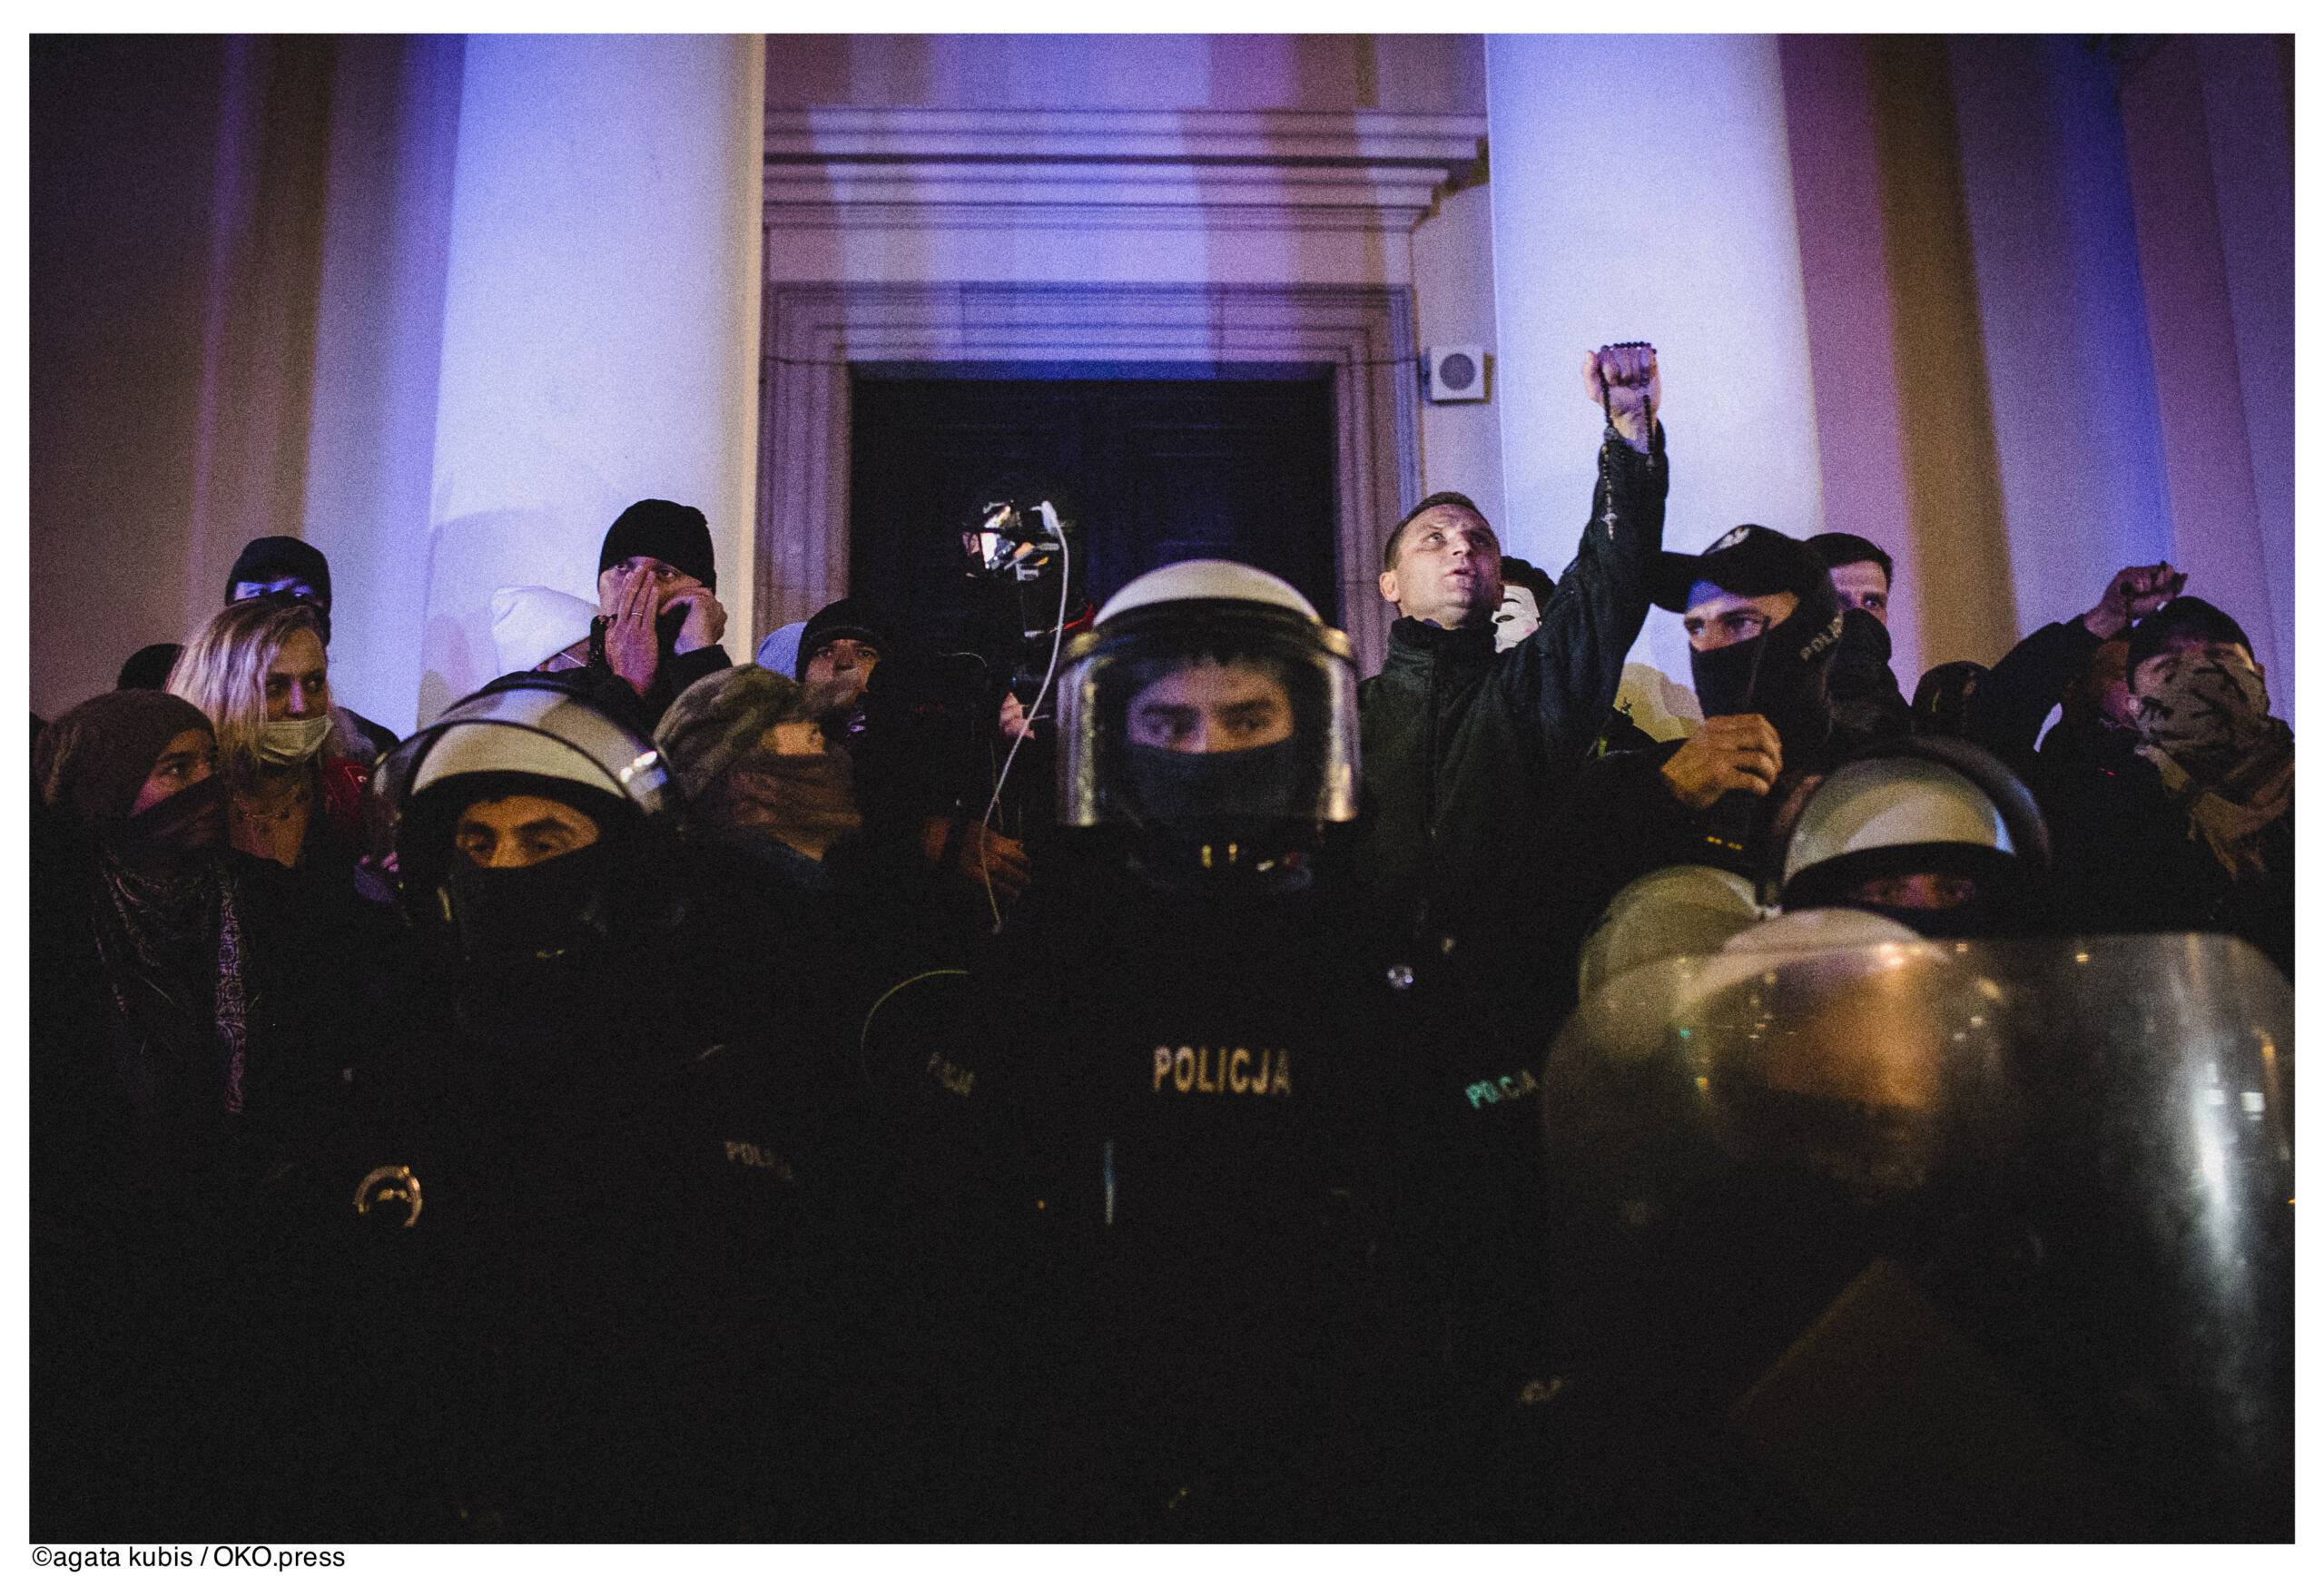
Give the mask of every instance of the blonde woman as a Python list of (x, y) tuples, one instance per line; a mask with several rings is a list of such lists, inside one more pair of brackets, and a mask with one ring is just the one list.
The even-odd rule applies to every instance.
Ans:
[(319, 613), (310, 604), (263, 596), (225, 606), (189, 644), (172, 672), (168, 689), (200, 708), (216, 731), (219, 770), (227, 781), (229, 840), (234, 848), (290, 868), (331, 877), (351, 870), (360, 847), (359, 809), (367, 774), (333, 744), (328, 664)]

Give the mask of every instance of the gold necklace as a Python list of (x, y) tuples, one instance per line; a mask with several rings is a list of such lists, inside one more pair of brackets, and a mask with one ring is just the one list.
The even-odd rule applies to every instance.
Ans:
[(237, 791), (233, 797), (235, 810), (246, 820), (272, 823), (281, 822), (306, 807), (311, 801), (311, 787), (303, 782), (294, 781), (285, 803), (275, 809), (263, 809), (254, 797)]

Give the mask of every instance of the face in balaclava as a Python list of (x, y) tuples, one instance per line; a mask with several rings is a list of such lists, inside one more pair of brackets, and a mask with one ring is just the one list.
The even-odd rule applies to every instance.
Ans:
[[(537, 863), (512, 868), (482, 867), (454, 849), (440, 876), (454, 948), (455, 1016), (470, 1033), (537, 1045), (584, 1031), (604, 1020), (615, 1002), (637, 983), (612, 952), (615, 911), (627, 843), (626, 810), (612, 798), (557, 780), (495, 773), (450, 780), (450, 794), (463, 804), (522, 793), (555, 798), (582, 809), (600, 828), (597, 841)], [(448, 843), (453, 815), (440, 799), (428, 818), (430, 843), (439, 836)]]
[(2142, 744), (2161, 749), (2199, 782), (2216, 783), (2283, 736), (2284, 725), (2269, 715), (2270, 702), (2263, 676), (2247, 662), (2223, 659), (2200, 648), (2168, 651), (2142, 664), (2132, 713)]
[(1140, 812), (1155, 822), (1178, 824), (1288, 818), (1293, 813), (1300, 763), (1297, 739), (1286, 738), (1270, 744), (1228, 752), (1188, 752), (1134, 744), (1127, 746), (1130, 781)]
[(225, 779), (214, 774), (129, 817), (108, 844), (123, 864), (157, 872), (176, 871), (193, 864), (223, 844), (225, 838)]
[(1844, 610), (1841, 634), (1829, 659), (1828, 696), (1834, 719), (1848, 726), (1868, 729), (1878, 721), (1877, 714), (1898, 692), (1889, 666), (1892, 650), (1889, 630), (1876, 616), (1859, 607)]
[(1766, 717), (1780, 736), (1787, 762), (1822, 748), (1831, 730), (1831, 710), (1828, 691), (1831, 658), (1844, 630), (1838, 600), (1827, 579), (1804, 591), (1791, 615), (1759, 636), (1709, 651), (1689, 653), (1694, 688), (1706, 717), (1755, 713)]
[(635, 985), (609, 955), (606, 935), (610, 882), (618, 857), (613, 845), (601, 842), (530, 867), (498, 870), (482, 868), (456, 854), (445, 878), (459, 957), (454, 1010), (460, 1025), (474, 1035), (512, 1047), (547, 1047), (603, 1029), (620, 994), (619, 980)]
[(174, 870), (223, 842), (222, 780), (213, 776), (175, 793), (138, 813), (133, 809), (156, 764), (170, 743), (184, 732), (212, 733), (208, 721), (190, 702), (160, 691), (133, 690), (107, 693), (74, 707), (49, 725), (34, 748), (33, 767), (35, 789), (44, 805), (133, 868), (160, 872)]
[(593, 951), (604, 940), (606, 877), (611, 873), (613, 849), (603, 841), (536, 864), (512, 869), (486, 868), (456, 855), (446, 875), (459, 949), (468, 972), (482, 975), (503, 970), (515, 971)]

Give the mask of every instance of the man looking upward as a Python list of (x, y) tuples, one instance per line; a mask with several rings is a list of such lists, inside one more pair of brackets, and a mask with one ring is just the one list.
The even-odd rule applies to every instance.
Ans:
[(1650, 344), (1623, 344), (1584, 354), (1585, 391), (1606, 416), (1592, 508), (1577, 556), (1556, 583), (1531, 636), (1496, 653), (1493, 616), (1502, 599), (1500, 540), (1481, 510), (1463, 495), (1441, 492), (1423, 500), (1389, 537), (1378, 589), (1398, 609), (1383, 672), (1364, 683), (1361, 700), (1364, 823), (1356, 856), (1377, 922), (1401, 938), (1443, 939), (1492, 927), (1482, 906), (1496, 892), (1510, 892), (1514, 865), (1550, 859), (1542, 833), (1556, 793), (1590, 751), (1610, 714), (1625, 656), (1649, 609), (1649, 575), (1660, 544), (1669, 473), (1659, 436), (1658, 365)]

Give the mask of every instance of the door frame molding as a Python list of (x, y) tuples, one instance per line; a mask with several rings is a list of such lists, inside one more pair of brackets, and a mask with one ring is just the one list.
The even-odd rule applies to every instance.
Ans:
[(1343, 616), (1363, 673), (1377, 671), (1392, 616), (1374, 583), (1387, 533), (1419, 497), (1419, 388), (1411, 288), (1399, 285), (806, 284), (769, 281), (763, 320), (753, 646), (770, 631), (846, 594), (850, 542), (851, 364), (875, 362), (1184, 363), (1230, 375), (1236, 363), (1306, 364), (1330, 369), (1335, 432), (1334, 537)]

